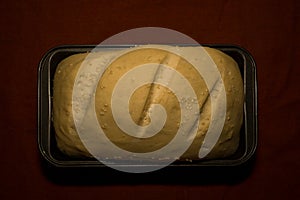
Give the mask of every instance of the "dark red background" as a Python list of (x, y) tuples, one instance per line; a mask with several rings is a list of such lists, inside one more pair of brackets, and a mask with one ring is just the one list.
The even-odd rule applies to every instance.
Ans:
[[(300, 121), (299, 90), (300, 72), (298, 64), (300, 60), (299, 36), (300, 30), (299, 1), (293, 0), (278, 1), (272, 0), (259, 0), (244, 2), (231, 0), (183, 1), (167, 1), (155, 0), (131, 1), (127, 0), (117, 1), (47, 1), (2, 1), (0, 3), (1, 84), (0, 145), (1, 158), (0, 179), (0, 199), (80, 199), (84, 198), (123, 199), (264, 199), (289, 199), (300, 195), (299, 188), (300, 168), (299, 127)], [(179, 31), (192, 37), (200, 43), (222, 43), (241, 45), (250, 51), (256, 60), (258, 73), (259, 141), (256, 160), (251, 173), (243, 180), (234, 184), (218, 183), (202, 184), (164, 184), (159, 181), (149, 184), (128, 184), (124, 183), (114, 184), (59, 184), (51, 180), (42, 168), (37, 145), (37, 72), (39, 60), (49, 48), (64, 44), (97, 44), (112, 35), (133, 28), (146, 26), (164, 27)]]

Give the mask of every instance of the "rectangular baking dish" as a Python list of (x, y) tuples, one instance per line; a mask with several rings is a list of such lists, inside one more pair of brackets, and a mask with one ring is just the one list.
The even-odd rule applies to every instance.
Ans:
[[(101, 168), (106, 166), (95, 159), (86, 159), (72, 158), (65, 155), (58, 150), (55, 139), (55, 131), (51, 121), (52, 105), (52, 83), (56, 68), (60, 61), (71, 55), (90, 51), (96, 47), (96, 45), (68, 45), (64, 46), (59, 46), (50, 50), (44, 55), (39, 64), (38, 73), (38, 144), (39, 150), (43, 158), (50, 164), (56, 167), (96, 167)], [(256, 66), (253, 58), (248, 51), (238, 46), (232, 45), (202, 45), (214, 48), (222, 51), (230, 56), (238, 63), (244, 83), (244, 91), (245, 95), (244, 108), (244, 121), (240, 133), (240, 143), (237, 152), (232, 156), (224, 159), (206, 160), (187, 162), (175, 162), (166, 168), (211, 167), (215, 166), (218, 167), (238, 166), (246, 163), (255, 153), (257, 145), (257, 89)], [(105, 46), (97, 47), (101, 51), (115, 50), (133, 47), (135, 45), (109, 45)], [(194, 45), (177, 45), (180, 46), (196, 46)]]

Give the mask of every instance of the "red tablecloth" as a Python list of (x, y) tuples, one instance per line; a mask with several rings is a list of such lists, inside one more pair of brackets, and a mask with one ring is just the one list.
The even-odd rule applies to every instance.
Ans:
[[(1, 72), (0, 150), (1, 154), (0, 186), (0, 199), (80, 199), (84, 198), (144, 199), (284, 199), (300, 195), (299, 188), (300, 169), (299, 126), (300, 121), (299, 70), (300, 54), (299, 41), (300, 29), (299, 2), (295, 0), (276, 1), (272, 0), (257, 0), (247, 3), (231, 0), (187, 1), (163, 1), (159, 0), (147, 1), (124, 0), (120, 1), (54, 1), (32, 1), (9, 1), (5, 0), (0, 2), (1, 14), (0, 18)], [(54, 181), (46, 173), (40, 158), (37, 145), (37, 72), (39, 60), (49, 48), (64, 44), (97, 44), (112, 35), (133, 28), (146, 26), (164, 27), (179, 31), (192, 37), (200, 43), (220, 43), (241, 45), (252, 53), (257, 63), (258, 83), (259, 140), (256, 159), (251, 172), (247, 177), (236, 183), (217, 182), (185, 184), (181, 183), (172, 184), (157, 180), (150, 183), (131, 184), (124, 182), (116, 184), (102, 182), (98, 184), (87, 180), (82, 184), (78, 181)]]

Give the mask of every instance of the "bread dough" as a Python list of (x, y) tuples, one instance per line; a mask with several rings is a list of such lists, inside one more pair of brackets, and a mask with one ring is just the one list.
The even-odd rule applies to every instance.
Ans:
[[(181, 114), (179, 101), (171, 90), (166, 87), (159, 84), (147, 84), (137, 89), (132, 95), (129, 102), (129, 112), (132, 119), (138, 126), (145, 126), (151, 123), (149, 116), (149, 109), (152, 104), (159, 104), (163, 106), (168, 114), (164, 127), (155, 135), (149, 138), (137, 138), (124, 133), (118, 126), (115, 121), (112, 113), (111, 104), (111, 98), (113, 90), (117, 82), (125, 73), (136, 66), (148, 63), (161, 63), (166, 64), (172, 67), (186, 78), (194, 89), (197, 96), (197, 100), (187, 98), (183, 100), (188, 103), (198, 103), (200, 110), (201, 119), (198, 124), (198, 128), (196, 136), (191, 145), (183, 155), (178, 159), (183, 160), (198, 160), (198, 154), (211, 120), (211, 98), (204, 80), (188, 61), (168, 52), (159, 49), (151, 48), (146, 48), (133, 51), (117, 58), (115, 61), (110, 64), (103, 74), (97, 85), (95, 93), (95, 108), (97, 115), (98, 122), (111, 142), (123, 149), (131, 152), (142, 153), (154, 151), (163, 147), (174, 138), (180, 124)], [(101, 52), (93, 53), (87, 57), (88, 53), (77, 54), (69, 57), (60, 62), (56, 70), (53, 83), (53, 120), (58, 148), (66, 155), (80, 157), (92, 157), (81, 141), (76, 130), (74, 122), (74, 117), (72, 113), (72, 94), (75, 81), (78, 71), (84, 59), (86, 59), (92, 63), (95, 59), (106, 57), (110, 58), (117, 57), (123, 51), (115, 51), (113, 52)], [(205, 158), (212, 159), (227, 157), (233, 154), (238, 149), (240, 133), (239, 133), (243, 119), (243, 81), (237, 63), (229, 56), (218, 50), (212, 48), (204, 47), (207, 52), (215, 63), (222, 77), (226, 93), (226, 120), (220, 138), (212, 150)], [(195, 47), (179, 47), (183, 49)]]

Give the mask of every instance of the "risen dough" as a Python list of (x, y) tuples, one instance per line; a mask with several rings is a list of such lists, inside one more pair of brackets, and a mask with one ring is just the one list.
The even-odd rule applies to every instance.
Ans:
[[(148, 48), (124, 55), (111, 64), (106, 70), (98, 83), (95, 95), (95, 107), (99, 124), (113, 143), (123, 149), (133, 152), (142, 153), (156, 150), (161, 148), (172, 140), (177, 131), (180, 124), (180, 106), (177, 98), (169, 89), (158, 84), (146, 84), (135, 91), (132, 95), (129, 102), (129, 111), (134, 122), (140, 126), (144, 126), (150, 123), (149, 114), (149, 108), (152, 103), (160, 104), (165, 108), (168, 115), (164, 128), (157, 134), (150, 138), (137, 138), (123, 133), (117, 125), (113, 118), (111, 108), (111, 97), (113, 89), (116, 83), (124, 73), (134, 67), (148, 62), (161, 63), (167, 64), (173, 67), (187, 78), (194, 89), (197, 96), (201, 115), (201, 119), (198, 124), (198, 130), (196, 136), (188, 150), (179, 159), (184, 159), (197, 160), (199, 151), (211, 120), (211, 99), (205, 83), (203, 79), (188, 62), (166, 52), (152, 48)], [(92, 157), (86, 149), (82, 143), (77, 133), (72, 112), (72, 93), (75, 80), (78, 71), (85, 57), (91, 61), (94, 59), (100, 58), (106, 55), (112, 55), (116, 56), (120, 53), (117, 51), (114, 52), (103, 52), (95, 53), (87, 58), (88, 53), (77, 54), (66, 58), (58, 65), (54, 78), (53, 99), (53, 120), (55, 129), (58, 148), (64, 153), (70, 156), (75, 156)], [(206, 157), (212, 159), (226, 157), (231, 155), (237, 150), (239, 143), (239, 133), (243, 119), (243, 84), (240, 72), (236, 63), (232, 58), (220, 51), (215, 49), (204, 47), (217, 66), (223, 80), (227, 98), (226, 119), (221, 136), (212, 150)], [(195, 101), (187, 98), (185, 101)]]

